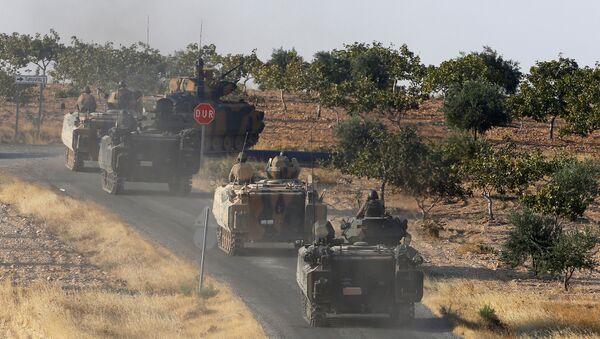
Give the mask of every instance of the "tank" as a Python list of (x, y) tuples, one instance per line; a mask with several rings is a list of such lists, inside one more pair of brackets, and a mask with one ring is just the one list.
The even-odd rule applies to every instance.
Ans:
[(65, 166), (73, 171), (81, 171), (84, 167), (84, 160), (97, 161), (98, 157), (100, 140), (103, 136), (108, 134), (109, 129), (114, 126), (118, 113), (117, 111), (110, 111), (106, 112), (82, 113), (77, 112), (65, 114), (63, 122), (61, 137), (62, 141), (65, 146)]
[[(220, 249), (230, 255), (237, 255), (244, 248), (244, 244), (250, 242), (287, 242), (308, 241), (312, 240), (313, 225), (317, 222), (325, 222), (327, 217), (327, 209), (310, 180), (306, 183), (299, 180), (293, 176), (283, 177), (270, 175), (267, 170), (268, 178), (249, 183), (239, 184), (233, 182), (216, 188), (214, 195), (212, 211), (218, 225), (217, 232), (217, 243)], [(299, 166), (295, 168), (294, 174), (299, 172)]]
[(407, 226), (406, 220), (385, 216), (386, 217), (357, 219), (342, 224), (343, 233), (341, 238), (335, 238), (332, 226), (328, 232), (323, 224), (317, 224), (315, 228), (315, 241), (298, 249), (296, 280), (302, 294), (302, 314), (311, 327), (325, 326), (329, 316), (350, 315), (383, 315), (395, 324), (405, 324), (411, 322), (414, 318), (415, 303), (420, 302), (423, 295), (423, 272), (418, 269), (424, 260), (415, 248), (410, 246), (411, 236), (406, 232)]
[(171, 193), (178, 195), (188, 195), (191, 190), (191, 177), (198, 172), (200, 165), (200, 144), (199, 129), (176, 129), (171, 131), (161, 128), (157, 121), (152, 124), (140, 128), (135, 118), (127, 110), (120, 110), (116, 124), (100, 142), (100, 146), (98, 163), (102, 173), (102, 189), (111, 194), (120, 194), (124, 192), (124, 182), (140, 182), (167, 183)]
[[(145, 98), (144, 107), (151, 107), (155, 106), (162, 110), (160, 114), (173, 114), (179, 116), (181, 121), (185, 121), (185, 128), (196, 128), (200, 127), (194, 119), (194, 108), (200, 103), (209, 103), (215, 108), (215, 120), (205, 128), (205, 154), (222, 155), (241, 152), (244, 147), (251, 147), (258, 142), (260, 133), (264, 130), (264, 112), (256, 110), (254, 106), (241, 99), (236, 101), (223, 99), (236, 89), (236, 83), (222, 80), (228, 73), (217, 79), (213, 77), (211, 73), (202, 69), (203, 61), (199, 59), (196, 77), (181, 77), (170, 79), (168, 93), (161, 99), (163, 103), (156, 106), (157, 98)], [(163, 101), (168, 99), (169, 103)]]

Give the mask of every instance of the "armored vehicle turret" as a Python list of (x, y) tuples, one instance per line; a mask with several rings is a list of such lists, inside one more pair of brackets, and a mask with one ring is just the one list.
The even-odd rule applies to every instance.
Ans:
[[(237, 180), (233, 169), (230, 183), (216, 188), (214, 195), (213, 208), (213, 213), (218, 225), (217, 232), (217, 241), (220, 248), (229, 255), (237, 255), (247, 242), (294, 242), (298, 240), (311, 241), (314, 222), (326, 222), (327, 208), (312, 185), (301, 181), (297, 179), (300, 168), (295, 159), (290, 160), (281, 154), (279, 159), (290, 166), (295, 163), (296, 168), (284, 167), (272, 158), (266, 171), (269, 178), (260, 180)], [(273, 175), (268, 173), (282, 173), (295, 174), (283, 176), (277, 174)]]
[(328, 316), (337, 315), (383, 314), (396, 323), (407, 323), (414, 319), (414, 305), (421, 300), (423, 293), (423, 273), (417, 268), (424, 260), (410, 244), (411, 238), (407, 231), (407, 221), (387, 215), (380, 217), (367, 217), (342, 223), (343, 238), (335, 238), (332, 226), (325, 224), (317, 224), (315, 228), (315, 242), (301, 247), (298, 252), (297, 267), (297, 282), (303, 295), (303, 316), (311, 326), (325, 326)]
[[(210, 125), (205, 126), (205, 153), (217, 155), (236, 153), (241, 152), (244, 146), (251, 147), (257, 143), (260, 135), (264, 128), (264, 112), (256, 110), (254, 106), (243, 100), (231, 100), (223, 99), (236, 90), (235, 82), (226, 81), (221, 78), (215, 79), (210, 72), (204, 70), (202, 59), (199, 59), (196, 77), (181, 77), (170, 79), (168, 93), (161, 99), (162, 103), (156, 105), (162, 115), (169, 114), (176, 115), (185, 128), (199, 128), (198, 124), (194, 118), (194, 108), (201, 103), (207, 103), (214, 107), (215, 119)], [(144, 107), (150, 107), (155, 105), (157, 98), (147, 98)]]

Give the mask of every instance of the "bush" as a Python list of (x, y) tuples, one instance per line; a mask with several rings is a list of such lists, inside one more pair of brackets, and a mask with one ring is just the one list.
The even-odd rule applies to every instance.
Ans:
[(452, 127), (471, 132), (476, 139), (478, 133), (483, 133), (495, 126), (504, 126), (510, 122), (510, 116), (505, 108), (504, 97), (498, 86), (482, 81), (467, 81), (461, 86), (457, 86), (450, 89), (446, 95), (443, 108), (447, 124)]
[(490, 328), (497, 328), (502, 327), (502, 326), (501, 322), (496, 313), (494, 308), (493, 308), (489, 305), (485, 305), (479, 309), (479, 315), (483, 320), (485, 325)]
[(76, 88), (72, 87), (67, 87), (69, 88), (62, 88), (56, 91), (55, 96), (57, 98), (68, 98), (77, 97), (79, 96), (79, 92)]
[(557, 243), (562, 232), (562, 228), (554, 218), (534, 213), (530, 210), (526, 209), (520, 213), (515, 213), (510, 217), (510, 221), (513, 226), (509, 232), (509, 238), (503, 245), (503, 249), (501, 255), (501, 261), (513, 268), (524, 265), (526, 261), (531, 260), (532, 264), (530, 269), (537, 275), (544, 271), (544, 261), (548, 254)]
[(573, 161), (565, 161), (562, 165), (552, 176), (551, 180), (537, 192), (535, 194), (526, 196), (522, 199), (525, 205), (541, 213), (554, 215), (558, 217), (567, 217), (574, 220), (583, 215), (588, 206), (599, 195), (598, 183), (599, 167), (590, 161), (579, 162), (581, 161), (571, 160)]
[(594, 259), (596, 252), (594, 250), (599, 243), (599, 234), (588, 228), (582, 232), (575, 230), (562, 234), (550, 253), (545, 260), (545, 268), (553, 274), (562, 276), (563, 284), (565, 291), (569, 289), (570, 283), (573, 273), (577, 270), (593, 270), (598, 264)]

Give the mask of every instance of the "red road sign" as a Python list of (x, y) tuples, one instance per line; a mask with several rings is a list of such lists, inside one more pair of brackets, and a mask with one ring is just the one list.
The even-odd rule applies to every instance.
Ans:
[(215, 110), (213, 106), (209, 103), (199, 103), (194, 109), (194, 118), (198, 124), (203, 125), (209, 125), (214, 121), (215, 117)]

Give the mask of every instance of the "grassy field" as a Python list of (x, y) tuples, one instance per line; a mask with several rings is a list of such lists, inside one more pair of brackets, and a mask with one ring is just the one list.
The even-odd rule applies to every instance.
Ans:
[(5, 283), (0, 285), (0, 336), (13, 337), (44, 337), (67, 338), (106, 337), (156, 338), (161, 337), (216, 337), (257, 338), (264, 337), (263, 330), (247, 308), (227, 287), (209, 278), (207, 282), (208, 289), (196, 293), (197, 271), (193, 265), (179, 258), (164, 248), (146, 240), (100, 206), (89, 202), (75, 200), (42, 186), (28, 183), (4, 175), (0, 179), (0, 201), (12, 205), (22, 214), (30, 216), (50, 231), (88, 257), (91, 264), (98, 267), (114, 278), (124, 283), (124, 288), (65, 290), (59, 285), (51, 282), (38, 283), (27, 287)]
[(555, 289), (535, 288), (535, 286), (525, 287), (517, 282), (488, 281), (454, 278), (452, 279), (430, 279), (426, 282), (427, 292), (423, 301), (438, 316), (446, 317), (456, 324), (455, 333), (468, 338), (499, 338), (507, 336), (529, 338), (600, 338), (600, 293), (590, 293), (583, 289), (576, 289), (566, 294), (558, 285)]

